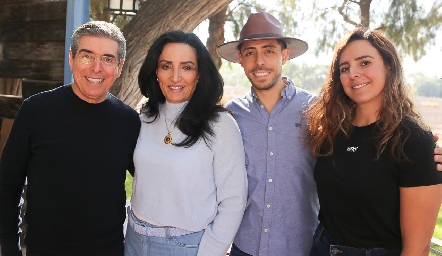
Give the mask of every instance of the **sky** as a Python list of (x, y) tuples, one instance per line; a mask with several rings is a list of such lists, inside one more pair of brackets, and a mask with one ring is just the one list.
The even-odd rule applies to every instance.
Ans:
[[(440, 66), (442, 61), (442, 30), (436, 38), (436, 45), (427, 48), (427, 55), (422, 58), (416, 63), (411, 57), (403, 56), (403, 63), (406, 76), (410, 74), (420, 72), (427, 76), (442, 78), (442, 67)], [(301, 39), (305, 41), (309, 44), (309, 50), (302, 55), (292, 60), (296, 62), (296, 64), (302, 64), (304, 63), (310, 65), (320, 64), (325, 65), (330, 65), (332, 57), (332, 51), (330, 51), (326, 54), (322, 53), (318, 57), (314, 54), (316, 47), (316, 37), (315, 33), (320, 33), (313, 28), (306, 30), (311, 32), (305, 35), (286, 35)], [(199, 25), (194, 31), (200, 38), (203, 43), (206, 42), (208, 35), (208, 21), (206, 20)], [(230, 24), (226, 23), (225, 30), (226, 30), (225, 35), (226, 41), (232, 41), (237, 39), (232, 36)]]

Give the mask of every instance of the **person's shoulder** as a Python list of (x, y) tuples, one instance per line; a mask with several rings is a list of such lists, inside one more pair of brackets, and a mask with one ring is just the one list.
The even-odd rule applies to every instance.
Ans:
[(110, 93), (107, 99), (109, 102), (108, 108), (112, 108), (107, 110), (112, 112), (112, 113), (124, 122), (129, 126), (133, 125), (138, 128), (141, 126), (140, 116), (138, 112), (115, 96)]
[(230, 99), (225, 105), (226, 108), (231, 110), (234, 111), (240, 108), (240, 109), (245, 108), (247, 109), (249, 105), (250, 105), (252, 101), (252, 97), (250, 93), (251, 92), (249, 92), (244, 95)]
[(316, 100), (316, 99), (318, 96), (318, 94), (317, 93), (313, 93), (306, 90), (302, 88), (298, 87), (295, 86), (296, 92), (296, 96), (299, 97), (300, 97), (308, 101), (309, 102)]
[(109, 97), (107, 98), (113, 107), (114, 107), (122, 111), (130, 113), (131, 115), (135, 115), (137, 116), (139, 115), (136, 110), (131, 107), (124, 102), (113, 94), (109, 93)]
[(292, 95), (299, 100), (304, 101), (308, 101), (306, 102), (310, 103), (315, 100), (318, 96), (317, 93), (313, 93), (306, 90), (300, 87), (296, 86), (293, 80), (289, 77), (284, 76), (283, 79), (286, 84), (288, 84), (288, 88), (287, 88), (289, 96), (290, 95)]
[(219, 112), (215, 122), (214, 123), (214, 127), (216, 127), (216, 129), (220, 129), (221, 131), (227, 129), (239, 129), (236, 121), (232, 115), (232, 114), (227, 111), (222, 111), (220, 112)]
[(215, 122), (213, 122), (211, 126), (213, 130), (215, 141), (222, 143), (228, 143), (232, 141), (234, 139), (241, 140), (241, 135), (239, 127), (236, 121), (232, 115), (232, 114), (226, 111), (218, 112), (218, 116)]
[(63, 85), (53, 89), (41, 92), (35, 94), (30, 96), (24, 100), (22, 105), (28, 105), (32, 109), (37, 112), (41, 110), (47, 111), (49, 109), (56, 109), (55, 105), (56, 106), (60, 106), (61, 104), (65, 104), (68, 98), (70, 87), (69, 85)]
[(57, 99), (63, 94), (67, 93), (68, 88), (69, 90), (69, 85), (63, 85), (56, 88), (49, 90), (37, 93), (33, 95), (32, 95), (25, 99), (26, 102), (29, 102), (34, 103), (32, 102), (47, 101), (53, 99)]
[(408, 145), (412, 144), (412, 145), (424, 143), (428, 143), (433, 144), (433, 135), (430, 129), (422, 126), (417, 121), (407, 117), (408, 118), (405, 118), (401, 121), (402, 125), (408, 129), (410, 131), (408, 139)]
[(218, 122), (219, 120), (219, 122), (223, 122), (236, 123), (235, 119), (234, 118), (231, 113), (230, 113), (227, 111), (223, 111), (219, 112)]

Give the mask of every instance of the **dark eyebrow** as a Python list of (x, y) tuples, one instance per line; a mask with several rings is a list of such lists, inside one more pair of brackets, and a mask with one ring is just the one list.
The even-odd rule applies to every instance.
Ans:
[(276, 48), (276, 46), (272, 44), (266, 44), (268, 45), (264, 45), (260, 48)]
[(80, 49), (79, 52), (84, 52), (93, 53), (93, 52), (87, 49)]
[[(184, 62), (180, 62), (180, 64), (191, 64), (195, 65), (196, 64), (192, 61), (182, 61)], [(172, 62), (173, 61), (163, 60), (159, 60), (159, 63), (164, 62), (168, 64), (171, 64)]]
[[(82, 52), (90, 53), (95, 55), (96, 54), (91, 51), (87, 49), (81, 49), (80, 48), (79, 53)], [(116, 58), (116, 56), (112, 54), (104, 54), (103, 56), (111, 57)]]
[(194, 65), (196, 64), (192, 61), (184, 61), (180, 63), (183, 64), (190, 64)]
[[(373, 59), (375, 58), (370, 55), (364, 55), (356, 58), (354, 59), (356, 60), (361, 60), (359, 59), (369, 58)], [(340, 67), (343, 65), (348, 64), (348, 61), (346, 61), (344, 62), (339, 64), (339, 68)]]

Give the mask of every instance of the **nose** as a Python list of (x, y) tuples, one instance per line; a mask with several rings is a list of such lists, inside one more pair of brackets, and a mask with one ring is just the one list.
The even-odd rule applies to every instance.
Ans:
[(265, 63), (264, 54), (258, 53), (256, 55), (256, 64), (257, 66), (261, 66), (265, 65)]
[(93, 63), (92, 63), (91, 67), (94, 72), (99, 72), (103, 70), (103, 65), (101, 59), (97, 58), (95, 58)]
[(349, 73), (350, 73), (350, 77), (353, 78), (359, 78), (361, 75), (359, 69), (355, 68), (350, 68)]
[(179, 69), (174, 69), (176, 70), (173, 70), (172, 76), (171, 78), (172, 82), (177, 83), (175, 82), (179, 82), (181, 78), (180, 71)]

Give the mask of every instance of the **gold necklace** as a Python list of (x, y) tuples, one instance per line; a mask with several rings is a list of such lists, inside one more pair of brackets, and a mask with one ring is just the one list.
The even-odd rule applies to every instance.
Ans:
[(172, 133), (173, 131), (176, 127), (176, 125), (175, 124), (171, 131), (170, 129), (169, 131), (169, 128), (167, 122), (166, 114), (167, 108), (167, 103), (165, 103), (164, 106), (164, 112), (166, 129), (167, 129), (168, 133), (164, 138), (164, 143), (167, 144), (171, 144), (173, 139), (172, 137)]

